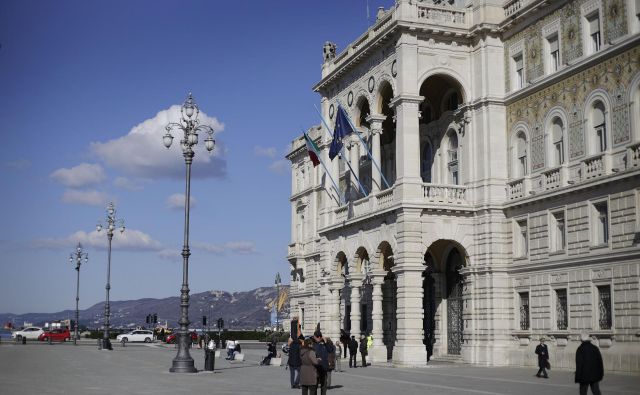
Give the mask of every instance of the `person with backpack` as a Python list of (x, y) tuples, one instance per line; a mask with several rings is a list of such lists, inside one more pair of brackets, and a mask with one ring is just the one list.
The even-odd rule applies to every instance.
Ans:
[(336, 367), (336, 356), (337, 352), (335, 347), (331, 339), (327, 337), (325, 340), (325, 344), (327, 351), (328, 355), (328, 359), (327, 384), (327, 389), (331, 388), (331, 378), (332, 372)]
[(329, 370), (328, 359), (328, 351), (325, 342), (319, 329), (314, 332), (314, 339), (315, 343), (314, 348), (315, 353), (320, 362), (316, 367), (318, 371), (318, 384), (321, 388), (321, 395), (326, 395), (327, 387), (327, 375)]
[(367, 340), (364, 335), (362, 335), (360, 340), (359, 349), (361, 355), (362, 367), (366, 367), (367, 365), (366, 358), (368, 354), (368, 345)]

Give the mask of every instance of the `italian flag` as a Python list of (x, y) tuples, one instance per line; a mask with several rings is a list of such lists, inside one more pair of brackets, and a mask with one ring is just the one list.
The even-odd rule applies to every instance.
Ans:
[(314, 167), (316, 167), (319, 163), (320, 165), (319, 154), (319, 149), (317, 146), (309, 136), (305, 133), (304, 134), (304, 135), (308, 152), (310, 158), (312, 162)]

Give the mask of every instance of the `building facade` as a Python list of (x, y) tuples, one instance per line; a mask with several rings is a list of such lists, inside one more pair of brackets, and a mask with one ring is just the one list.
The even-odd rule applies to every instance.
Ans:
[(375, 342), (369, 353), (372, 363), (422, 367), (434, 358), (490, 365), (535, 365), (534, 349), (540, 336), (548, 339), (552, 366), (572, 368), (580, 332), (587, 331), (601, 349), (607, 370), (640, 372), (640, 18), (640, 3), (635, 0), (459, 0), (439, 1), (397, 0), (393, 8), (378, 10), (377, 22), (339, 54), (334, 44), (325, 43), (321, 80), (313, 88), (321, 96), (321, 113), (332, 130), (339, 104), (345, 109), (363, 137), (347, 136), (343, 153), (332, 161), (327, 158), (331, 136), (323, 125), (308, 130), (326, 167), (312, 165), (302, 136), (294, 140), (288, 158), (292, 162), (291, 239), (287, 256), (291, 270), (290, 316), (300, 318), (305, 333), (311, 333), (319, 322), (324, 334), (336, 338), (342, 328), (355, 335), (372, 334)]

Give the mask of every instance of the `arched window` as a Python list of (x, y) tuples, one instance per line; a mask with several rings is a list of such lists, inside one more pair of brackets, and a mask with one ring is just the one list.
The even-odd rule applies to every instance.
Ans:
[(607, 136), (608, 130), (606, 120), (606, 108), (603, 102), (597, 99), (592, 105), (590, 109), (588, 130), (589, 140), (589, 148), (590, 154), (594, 154), (601, 153), (607, 150)]
[(564, 125), (562, 119), (556, 116), (551, 122), (549, 133), (549, 135), (551, 146), (549, 161), (549, 166), (558, 166), (564, 164), (565, 160), (564, 151), (564, 140), (563, 136), (564, 132)]
[(448, 149), (447, 162), (449, 174), (449, 182), (454, 185), (459, 185), (459, 172), (458, 159), (459, 155), (457, 134), (453, 131), (449, 133), (449, 142)]
[(631, 128), (632, 131), (631, 136), (633, 140), (640, 140), (640, 82), (636, 84), (636, 86), (632, 92), (631, 101), (631, 109), (632, 123)]
[(519, 131), (516, 137), (515, 146), (515, 153), (513, 175), (516, 178), (522, 177), (528, 174), (527, 147), (527, 142), (525, 133), (523, 131)]
[(426, 142), (422, 153), (421, 164), (421, 176), (423, 182), (431, 183), (432, 181), (433, 152), (433, 149), (430, 142)]

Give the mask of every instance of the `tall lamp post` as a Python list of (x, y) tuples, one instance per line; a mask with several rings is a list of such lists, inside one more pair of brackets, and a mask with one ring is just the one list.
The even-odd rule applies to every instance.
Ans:
[[(110, 306), (109, 302), (110, 282), (111, 251), (113, 235), (117, 224), (119, 224), (121, 233), (125, 232), (124, 220), (116, 218), (116, 212), (114, 204), (112, 202), (107, 206), (106, 215), (106, 231), (108, 239), (108, 257), (106, 290), (106, 297), (104, 315), (104, 329), (102, 342), (100, 343), (99, 348), (103, 350), (112, 350), (111, 344), (109, 339), (110, 317)], [(98, 223), (96, 227), (96, 231), (101, 232), (103, 228), (102, 224)]]
[(182, 133), (181, 146), (186, 166), (185, 209), (184, 232), (184, 242), (182, 251), (183, 263), (183, 271), (180, 302), (181, 310), (181, 316), (178, 322), (180, 326), (178, 333), (178, 351), (176, 356), (173, 360), (170, 372), (181, 373), (194, 373), (198, 371), (194, 365), (194, 361), (189, 352), (188, 343), (190, 339), (188, 332), (189, 321), (188, 317), (189, 299), (188, 276), (188, 260), (190, 255), (189, 242), (189, 223), (191, 167), (195, 153), (194, 148), (198, 142), (198, 132), (205, 132), (209, 135), (203, 140), (206, 148), (210, 153), (216, 144), (213, 138), (214, 129), (207, 125), (200, 125), (198, 119), (199, 109), (190, 92), (181, 109), (181, 119), (177, 122), (169, 123), (166, 127), (166, 134), (162, 137), (165, 147), (170, 148), (173, 140), (172, 129)]
[(276, 274), (275, 281), (276, 291), (277, 291), (274, 305), (276, 314), (275, 313), (276, 323), (275, 333), (279, 331), (278, 306), (280, 293), (281, 278), (279, 272)]
[(74, 341), (74, 345), (77, 345), (78, 334), (79, 316), (79, 296), (80, 268), (83, 261), (88, 263), (88, 253), (83, 252), (82, 246), (79, 242), (76, 249), (71, 255), (70, 253), (69, 262), (73, 264), (75, 260), (76, 265), (75, 269), (77, 272), (77, 282), (76, 303), (75, 318)]

